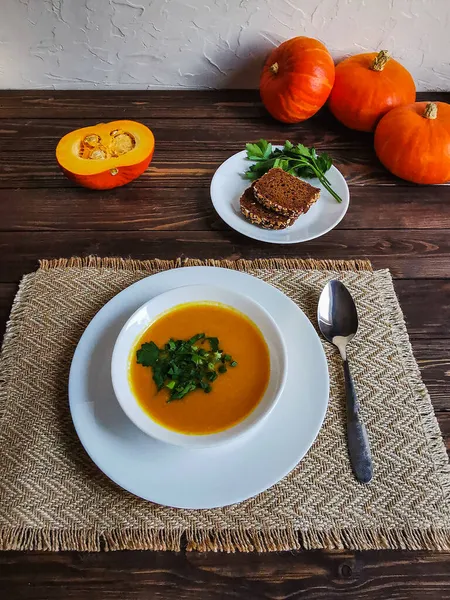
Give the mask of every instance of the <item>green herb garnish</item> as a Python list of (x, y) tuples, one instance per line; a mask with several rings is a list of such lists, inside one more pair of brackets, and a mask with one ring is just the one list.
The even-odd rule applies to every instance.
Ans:
[(170, 390), (170, 395), (167, 401), (180, 400), (190, 392), (196, 389), (201, 389), (208, 394), (212, 388), (211, 383), (217, 379), (219, 374), (227, 373), (226, 363), (232, 368), (238, 365), (229, 354), (224, 354), (219, 347), (219, 340), (215, 337), (208, 337), (203, 333), (199, 333), (187, 340), (180, 340), (170, 339), (161, 349), (153, 341), (142, 344), (136, 353), (137, 363), (143, 366), (152, 368), (154, 381), (159, 391), (164, 388)]
[(251, 180), (255, 180), (259, 178), (272, 168), (280, 168), (293, 175), (302, 178), (318, 178), (321, 183), (334, 198), (340, 203), (342, 200), (338, 194), (333, 190), (325, 174), (332, 167), (332, 158), (326, 153), (318, 154), (314, 148), (309, 148), (301, 144), (294, 145), (290, 141), (286, 141), (283, 149), (277, 149), (273, 150), (272, 144), (263, 139), (256, 143), (250, 143), (246, 144), (247, 158), (256, 163), (249, 167), (245, 174), (246, 178)]

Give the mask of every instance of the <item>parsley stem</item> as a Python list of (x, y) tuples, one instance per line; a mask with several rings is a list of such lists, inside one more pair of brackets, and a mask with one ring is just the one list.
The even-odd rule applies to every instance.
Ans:
[(327, 178), (323, 172), (318, 166), (315, 158), (311, 155), (311, 166), (314, 171), (317, 175), (318, 179), (331, 195), (336, 199), (338, 203), (342, 203), (342, 199), (340, 197), (332, 188), (330, 183)]
[(338, 203), (342, 203), (342, 198), (332, 189), (331, 185), (326, 177), (321, 173), (319, 174), (318, 175), (318, 179), (331, 195), (335, 198)]
[(308, 166), (314, 172), (316, 176), (322, 184), (333, 197), (340, 203), (342, 202), (342, 198), (333, 190), (330, 183), (324, 173), (320, 169), (317, 164), (316, 161), (312, 156), (310, 160), (305, 158), (297, 157), (294, 158), (287, 155), (281, 154), (278, 158), (288, 161), (293, 162), (297, 164), (297, 166), (301, 165)]

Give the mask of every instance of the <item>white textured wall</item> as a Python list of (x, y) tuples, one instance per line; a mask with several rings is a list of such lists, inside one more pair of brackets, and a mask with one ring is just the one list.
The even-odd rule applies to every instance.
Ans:
[(260, 62), (273, 45), (296, 35), (306, 35), (322, 39), (336, 59), (348, 54), (387, 48), (413, 73), (419, 90), (450, 90), (450, 0), (216, 0), (212, 2), (197, 0), (0, 0), (0, 88), (196, 88), (257, 87)]

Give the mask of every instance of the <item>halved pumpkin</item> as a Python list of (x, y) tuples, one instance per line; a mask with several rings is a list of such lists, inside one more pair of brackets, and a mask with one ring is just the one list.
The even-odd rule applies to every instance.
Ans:
[(124, 185), (137, 178), (145, 171), (152, 159), (154, 150), (154, 136), (150, 129), (141, 123), (124, 120), (107, 123), (102, 123), (70, 132), (61, 139), (56, 149), (56, 155), (57, 161), (65, 175), (70, 179), (82, 186), (94, 189), (109, 189)]

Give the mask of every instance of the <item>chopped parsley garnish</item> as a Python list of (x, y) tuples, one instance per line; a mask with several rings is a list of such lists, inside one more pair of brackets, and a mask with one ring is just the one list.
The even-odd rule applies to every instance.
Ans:
[(142, 344), (136, 353), (137, 363), (145, 367), (151, 367), (153, 374), (153, 379), (159, 392), (163, 387), (170, 391), (168, 402), (184, 398), (188, 393), (197, 389), (201, 389), (208, 394), (212, 388), (211, 384), (217, 379), (219, 375), (227, 373), (227, 366), (236, 367), (238, 363), (228, 354), (223, 353), (217, 337), (208, 337), (203, 333), (199, 333), (187, 340), (179, 340), (171, 339), (160, 349), (153, 341)]

